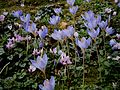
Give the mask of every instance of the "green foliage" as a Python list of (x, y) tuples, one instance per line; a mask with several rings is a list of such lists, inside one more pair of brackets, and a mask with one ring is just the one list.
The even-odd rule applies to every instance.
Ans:
[[(87, 50), (86, 48), (85, 57), (85, 64), (83, 68), (83, 54), (81, 49), (75, 45), (75, 38), (69, 39), (67, 39), (63, 42), (59, 42), (59, 43), (51, 38), (51, 32), (52, 34), (54, 28), (63, 29), (70, 25), (74, 25), (75, 29), (79, 34), (79, 38), (85, 37), (89, 37), (86, 31), (87, 28), (86, 28), (84, 24), (84, 20), (81, 18), (81, 14), (84, 14), (85, 11), (91, 10), (97, 14), (101, 14), (102, 15), (102, 19), (105, 20), (108, 18), (108, 14), (104, 13), (105, 8), (114, 8), (114, 10), (119, 11), (120, 9), (116, 5), (109, 1), (101, 0), (93, 0), (89, 3), (87, 2), (83, 2), (83, 0), (76, 0), (75, 4), (79, 6), (79, 9), (77, 13), (74, 17), (69, 13), (67, 4), (62, 5), (64, 4), (53, 5), (45, 7), (40, 7), (36, 14), (32, 13), (32, 20), (37, 24), (37, 28), (40, 29), (42, 25), (47, 25), (49, 34), (47, 35), (45, 39), (41, 39), (37, 36), (36, 38), (32, 33), (28, 33), (22, 28), (18, 28), (20, 27), (14, 24), (16, 23), (21, 24), (20, 20), (14, 17), (9, 13), (5, 18), (4, 22), (0, 22), (0, 32), (1, 30), (0, 37), (0, 90), (8, 89), (13, 90), (21, 90), (19, 89), (28, 90), (38, 90), (38, 85), (43, 83), (44, 79), (45, 81), (44, 75), (40, 70), (36, 69), (36, 71), (32, 72), (29, 71), (29, 66), (31, 65), (30, 60), (31, 59), (35, 59), (38, 57), (34, 55), (32, 55), (34, 48), (36, 48), (40, 50), (40, 54), (42, 57), (43, 53), (47, 53), (48, 57), (49, 57), (48, 62), (46, 69), (46, 77), (49, 79), (51, 75), (54, 75), (56, 81), (55, 90), (80, 90), (83, 88), (86, 90), (98, 90), (96, 89), (105, 90), (111, 90), (115, 89), (116, 90), (120, 88), (120, 60), (114, 60), (115, 57), (120, 55), (119, 51), (113, 51), (109, 45), (109, 40), (117, 36), (110, 37), (112, 36), (106, 36), (104, 32), (101, 32), (99, 36), (96, 39), (96, 41), (92, 40), (93, 43), (91, 45)], [(58, 67), (56, 65), (57, 62), (59, 62), (60, 57), (59, 53), (55, 55), (49, 51), (52, 49), (56, 47), (58, 51), (60, 49), (70, 56), (70, 60), (72, 61), (72, 64), (70, 65)], [(10, 49), (6, 48), (6, 45), (8, 41), (8, 38), (12, 38), (13, 37), (15, 33), (22, 35), (23, 37), (30, 36), (31, 36), (31, 40), (29, 42), (25, 41), (15, 43), (14, 47)], [(60, 14), (61, 18), (61, 22), (57, 25), (59, 26), (53, 26), (49, 25), (49, 20), (51, 16), (55, 14), (53, 8), (55, 8), (56, 7), (62, 7), (63, 9), (61, 10), (64, 12)], [(116, 16), (111, 15), (110, 26), (116, 29), (117, 33), (120, 33), (119, 21), (120, 19), (120, 12), (118, 12)], [(30, 4), (37, 5), (45, 3), (46, 5), (46, 0), (26, 0), (25, 3), (29, 5)], [(39, 48), (39, 43), (40, 41), (44, 42), (44, 46), (43, 49)], [(84, 70), (85, 76), (85, 85), (82, 85), (83, 74), (83, 70)], [(64, 27), (62, 26), (62, 22), (64, 22), (68, 24)], [(0, 7), (5, 7), (4, 4), (6, 2), (2, 2), (1, 6)], [(10, 25), (12, 25), (12, 29), (7, 28)], [(35, 17), (39, 17), (39, 19), (35, 21)], [(98, 51), (99, 56), (99, 60), (98, 60), (97, 52)], [(103, 39), (105, 35), (105, 43)], [(26, 15), (26, 11), (24, 14)], [(107, 57), (110, 56), (110, 58)]]

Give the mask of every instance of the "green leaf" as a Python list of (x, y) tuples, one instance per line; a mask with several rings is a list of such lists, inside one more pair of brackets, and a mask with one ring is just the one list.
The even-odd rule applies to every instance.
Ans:
[(106, 62), (105, 60), (104, 65), (108, 67), (110, 66), (110, 63), (107, 61)]
[(0, 49), (0, 55), (1, 55), (6, 52), (4, 50), (1, 46)]

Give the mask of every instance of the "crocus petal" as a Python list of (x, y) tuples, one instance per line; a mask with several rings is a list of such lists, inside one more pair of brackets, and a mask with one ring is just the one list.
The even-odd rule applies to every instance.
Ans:
[(111, 26), (110, 28), (108, 27), (107, 26), (106, 31), (108, 34), (113, 34), (114, 32), (114, 31)]
[(113, 46), (118, 43), (116, 41), (115, 39), (111, 39), (109, 43), (111, 45), (109, 46)]
[(67, 0), (67, 3), (72, 6), (73, 6), (73, 5), (75, 2), (75, 0)]

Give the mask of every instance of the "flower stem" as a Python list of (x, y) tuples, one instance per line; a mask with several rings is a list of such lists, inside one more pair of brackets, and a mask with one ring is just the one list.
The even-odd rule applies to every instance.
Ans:
[[(98, 49), (96, 44), (96, 48), (97, 56), (98, 60), (99, 68), (101, 67), (99, 56), (99, 54)], [(99, 78), (102, 83), (101, 73), (101, 69), (99, 72)], [(95, 41), (96, 43), (96, 40)]]
[(104, 47), (105, 57), (105, 61), (107, 58), (106, 50), (105, 43), (105, 32), (103, 30), (103, 37)]
[(28, 55), (28, 34), (27, 36), (27, 42), (26, 53), (26, 58)]
[(85, 82), (85, 71), (84, 73), (85, 69), (85, 49), (82, 50), (83, 54), (83, 86), (82, 90), (84, 90)]

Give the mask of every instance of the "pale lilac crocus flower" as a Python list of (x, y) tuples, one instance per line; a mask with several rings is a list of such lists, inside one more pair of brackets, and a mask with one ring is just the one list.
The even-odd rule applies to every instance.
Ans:
[(69, 37), (69, 38), (74, 35), (74, 32), (75, 30), (73, 26), (68, 26), (67, 29), (62, 30), (64, 37)]
[(19, 10), (14, 12), (11, 14), (15, 17), (20, 18), (18, 17), (22, 16), (23, 13), (22, 10)]
[(58, 16), (52, 15), (54, 16), (50, 17), (50, 21), (48, 22), (52, 25), (54, 25), (58, 24), (59, 20), (60, 22), (60, 17)]
[(5, 17), (4, 15), (0, 15), (0, 20), (1, 22), (4, 21)]
[(119, 41), (120, 39), (120, 34), (116, 34), (116, 35), (118, 39)]
[(98, 24), (101, 29), (105, 29), (107, 27), (108, 23), (107, 19), (106, 21), (102, 21)]
[(78, 6), (73, 6), (69, 8), (70, 13), (74, 15), (75, 15), (78, 9)]
[(46, 36), (48, 32), (48, 28), (46, 26), (42, 26), (40, 30), (39, 29), (38, 34), (41, 38), (45, 38), (45, 36)]
[(109, 42), (110, 46), (113, 46), (118, 43), (116, 41), (115, 39), (111, 39)]
[(64, 37), (64, 35), (62, 31), (58, 30), (59, 31), (55, 30), (54, 29), (54, 33), (51, 34), (51, 37), (56, 40), (62, 40)]
[(45, 79), (43, 85), (41, 84), (39, 85), (39, 89), (42, 90), (54, 90), (55, 84), (55, 80), (54, 76), (51, 76), (50, 80), (46, 79), (46, 81)]
[(89, 47), (87, 46), (89, 46), (91, 42), (91, 38), (86, 39), (85, 37), (82, 37), (81, 41), (78, 40), (78, 38), (76, 38), (76, 46), (77, 44), (80, 48), (85, 49)]
[(95, 38), (99, 35), (100, 29), (101, 28), (97, 28), (97, 30), (92, 29), (94, 30), (87, 30), (88, 34), (93, 38)]
[(56, 8), (55, 7), (54, 12), (57, 14), (61, 13), (61, 8)]
[(23, 23), (28, 23), (30, 20), (30, 14), (25, 15), (27, 16), (22, 16), (20, 17), (21, 21), (25, 22)]
[(110, 35), (113, 34), (115, 32), (113, 28), (112, 30), (112, 27), (109, 28), (108, 26), (105, 31), (108, 32), (106, 33)]
[(65, 56), (67, 55), (63, 52), (62, 51), (60, 62), (61, 63), (64, 65), (68, 65), (73, 63), (70, 61), (70, 57), (69, 56)]
[(43, 57), (38, 56), (36, 60), (30, 60), (32, 64), (32, 65), (40, 70), (44, 73), (45, 73), (45, 69), (48, 61), (48, 58), (46, 54), (44, 54)]
[(28, 71), (30, 72), (34, 72), (36, 69), (37, 68), (32, 65), (30, 65)]
[(67, 3), (71, 6), (73, 6), (75, 2), (75, 0), (67, 0)]

